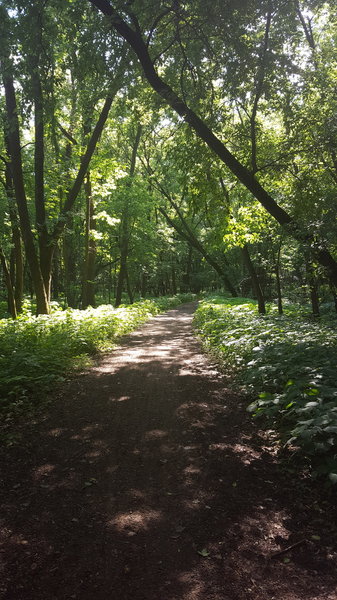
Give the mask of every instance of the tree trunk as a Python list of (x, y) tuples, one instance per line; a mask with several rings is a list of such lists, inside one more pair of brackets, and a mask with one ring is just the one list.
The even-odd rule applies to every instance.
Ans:
[(56, 301), (57, 300), (59, 299), (60, 291), (60, 255), (59, 246), (57, 245), (54, 252), (53, 258), (52, 281), (52, 291), (53, 297)]
[(309, 287), (310, 298), (311, 302), (313, 317), (320, 317), (320, 312), (319, 299), (317, 282), (313, 266), (309, 260), (306, 266), (307, 275), (307, 279)]
[(140, 293), (142, 298), (144, 298), (146, 297), (147, 287), (147, 275), (143, 270), (141, 277), (141, 288)]
[(115, 307), (117, 307), (121, 304), (122, 300), (123, 285), (126, 278), (127, 272), (128, 243), (128, 210), (126, 205), (122, 219), (121, 228), (121, 233), (120, 252), (121, 256), (120, 261), (120, 267), (118, 276), (116, 292)]
[(275, 266), (276, 285), (277, 295), (278, 307), (278, 311), (279, 315), (283, 315), (283, 310), (282, 295), (280, 279), (280, 272), (279, 265), (278, 262)]
[(33, 51), (31, 59), (31, 82), (33, 94), (34, 106), (34, 170), (35, 178), (34, 182), (35, 190), (35, 205), (36, 227), (38, 236), (40, 267), (48, 303), (50, 302), (51, 294), (51, 275), (54, 249), (50, 235), (48, 231), (45, 203), (44, 180), (44, 166), (45, 160), (44, 137), (44, 100), (39, 70), (40, 64), (41, 42), (41, 28), (42, 28), (40, 11), (38, 6), (33, 6), (31, 10), (32, 18), (36, 21), (37, 25), (34, 30), (33, 43)]
[(173, 264), (171, 265), (171, 269), (172, 287), (172, 291), (175, 296), (177, 293), (176, 276), (175, 265)]
[(12, 282), (6, 258), (1, 247), (0, 248), (0, 263), (2, 267), (4, 275), (4, 278), (8, 296), (8, 305), (10, 313), (13, 319), (17, 319), (17, 314), (14, 293)]
[(94, 206), (92, 195), (92, 189), (90, 176), (90, 172), (88, 172), (86, 178), (85, 184), (86, 206), (86, 225), (85, 248), (85, 257), (84, 274), (82, 292), (82, 308), (87, 308), (89, 305), (94, 307), (96, 305), (95, 300), (95, 274), (96, 252), (96, 243), (93, 234), (95, 229)]
[(264, 297), (256, 271), (250, 257), (249, 250), (246, 244), (242, 249), (243, 259), (252, 282), (252, 286), (257, 298), (258, 304), (258, 310), (259, 314), (266, 314), (266, 311)]
[[(9, 214), (11, 223), (13, 250), (13, 272), (11, 275), (11, 279), (14, 284), (14, 289), (16, 309), (17, 313), (22, 312), (23, 288), (23, 280), (24, 272), (22, 246), (22, 241), (17, 212), (15, 206), (15, 197), (12, 180), (10, 163), (6, 161), (5, 172), (5, 185), (8, 202)], [(6, 134), (5, 137), (5, 141), (7, 149), (7, 153), (9, 156), (9, 144)]]
[[(127, 197), (126, 199), (123, 212), (121, 227), (120, 250), (121, 254), (119, 275), (118, 276), (115, 304), (117, 308), (120, 304), (122, 299), (122, 295), (124, 280), (127, 280), (127, 262), (129, 247), (129, 201)], [(132, 150), (129, 175), (130, 178), (129, 187), (131, 187), (133, 178), (135, 171), (136, 159), (142, 131), (142, 126), (138, 124), (137, 130)]]
[(130, 282), (128, 270), (127, 268), (126, 273), (126, 280), (127, 290), (129, 298), (130, 304), (133, 304), (134, 302), (134, 298), (131, 287)]
[(68, 215), (67, 224), (67, 228), (69, 231), (64, 235), (63, 242), (64, 277), (65, 283), (65, 293), (68, 305), (73, 308), (77, 308), (77, 297), (78, 295), (76, 285), (77, 281), (76, 272), (77, 274), (76, 263), (76, 254), (74, 245), (73, 224), (73, 219), (72, 215)]
[(283, 315), (283, 310), (282, 295), (280, 277), (280, 261), (281, 251), (282, 239), (281, 241), (278, 250), (275, 265), (276, 287), (277, 293), (278, 307), (278, 311), (279, 315)]

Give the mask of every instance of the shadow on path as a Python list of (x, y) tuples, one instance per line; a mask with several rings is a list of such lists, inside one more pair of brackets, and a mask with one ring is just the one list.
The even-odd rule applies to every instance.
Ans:
[[(335, 600), (337, 577), (333, 541), (317, 542), (324, 518), (324, 506), (317, 490), (313, 490), (308, 504), (306, 481), (298, 482), (294, 491), (292, 481), (281, 469), (274, 451), (247, 416), (242, 398), (226, 388), (225, 379), (202, 353), (191, 331), (191, 318), (195, 305), (186, 305), (155, 318), (126, 338), (118, 348), (91, 370), (67, 383), (38, 427), (26, 448), (10, 450), (3, 465), (4, 475), (1, 510), (0, 598), (20, 600), (110, 599), (133, 600)], [(291, 554), (270, 560), (272, 553), (305, 539)]]

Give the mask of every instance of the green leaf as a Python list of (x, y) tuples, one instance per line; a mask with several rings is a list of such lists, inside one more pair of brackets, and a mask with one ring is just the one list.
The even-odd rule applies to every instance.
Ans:
[(95, 478), (90, 478), (89, 480), (84, 483), (84, 487), (89, 487), (96, 484), (97, 483), (97, 479)]
[(207, 549), (203, 549), (199, 551), (198, 550), (198, 554), (203, 557), (205, 558), (209, 557), (209, 551), (208, 553)]

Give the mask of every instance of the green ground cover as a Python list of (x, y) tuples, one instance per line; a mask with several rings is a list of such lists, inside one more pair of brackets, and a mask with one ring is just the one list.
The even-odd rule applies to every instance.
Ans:
[(320, 319), (312, 319), (300, 306), (288, 305), (283, 316), (279, 316), (275, 306), (269, 306), (267, 316), (258, 315), (255, 303), (249, 299), (228, 299), (213, 297), (201, 302), (195, 315), (194, 324), (205, 346), (244, 388), (253, 400), (248, 407), (255, 417), (260, 417), (279, 432), (282, 443), (296, 449), (309, 458), (313, 475), (327, 474), (332, 482), (337, 483), (337, 316), (328, 308)]

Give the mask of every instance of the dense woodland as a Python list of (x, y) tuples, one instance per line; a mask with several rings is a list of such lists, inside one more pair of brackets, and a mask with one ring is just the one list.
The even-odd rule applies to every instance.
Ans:
[[(278, 319), (286, 312), (293, 325), (282, 328), (283, 335), (307, 337), (313, 352), (303, 363), (303, 369), (310, 369), (315, 355), (331, 372), (328, 377), (317, 363), (305, 382), (302, 376), (294, 398), (313, 399), (320, 408), (328, 398), (329, 421), (310, 424), (320, 445), (323, 426), (331, 428), (326, 433), (330, 461), (336, 438), (334, 361), (336, 356), (335, 313), (337, 306), (337, 236), (336, 207), (337, 171), (337, 7), (333, 0), (221, 0), (210, 2), (199, 0), (142, 0), (110, 2), (106, 0), (2, 0), (0, 4), (1, 49), (0, 222), (1, 300), (2, 334), (4, 342), (3, 368), (7, 369), (17, 348), (11, 338), (21, 330), (21, 351), (27, 343), (22, 327), (29, 322), (31, 337), (53, 328), (52, 316), (35, 321), (29, 310), (42, 316), (61, 310), (81, 309), (92, 321), (94, 313), (88, 307), (129, 304), (139, 308), (141, 299), (181, 294), (219, 292), (230, 298), (252, 298), (256, 304), (240, 335), (233, 325), (228, 340), (241, 340), (242, 356), (234, 355), (236, 365), (245, 359), (259, 376), (248, 381), (254, 393), (266, 394), (254, 408), (275, 417), (279, 388), (294, 389), (287, 368), (275, 365), (268, 355), (255, 364), (251, 357), (258, 330), (269, 346), (275, 334), (270, 322), (255, 319)], [(202, 331), (208, 345), (225, 346), (223, 325), (220, 342), (218, 327), (223, 322), (218, 298), (209, 308), (208, 320), (218, 332)], [(4, 383), (4, 396), (18, 402), (30, 386), (17, 380), (17, 365)], [(55, 370), (63, 370), (51, 350), (55, 343), (48, 340), (36, 364), (45, 373), (48, 351)], [(294, 406), (287, 394), (281, 405), (293, 414), (289, 430), (294, 431)], [(290, 349), (279, 340), (275, 355), (287, 355)], [(89, 341), (72, 353), (78, 358), (95, 336), (91, 329)], [(329, 390), (316, 402), (323, 376)], [(257, 371), (268, 364), (273, 370), (273, 377)], [(197, 324), (199, 328), (207, 312), (204, 308)], [(35, 367), (26, 355), (27, 371)]]
[(315, 315), (319, 313), (319, 300), (331, 301), (337, 281), (335, 199), (337, 177), (336, 114), (336, 8), (334, 2), (237, 2), (201, 3), (121, 2), (113, 8), (108, 2), (47, 1), (1, 2), (2, 133), (1, 138), (1, 233), (2, 297), (7, 297), (11, 315), (20, 313), (25, 294), (36, 297), (37, 313), (48, 313), (51, 299), (61, 301), (64, 305), (83, 308), (104, 302), (120, 303), (124, 293), (132, 303), (134, 297), (221, 288), (231, 295), (253, 295), (259, 299), (260, 312), (264, 312), (264, 300), (278, 299), (281, 311), (282, 295), (297, 301), (311, 298)]

